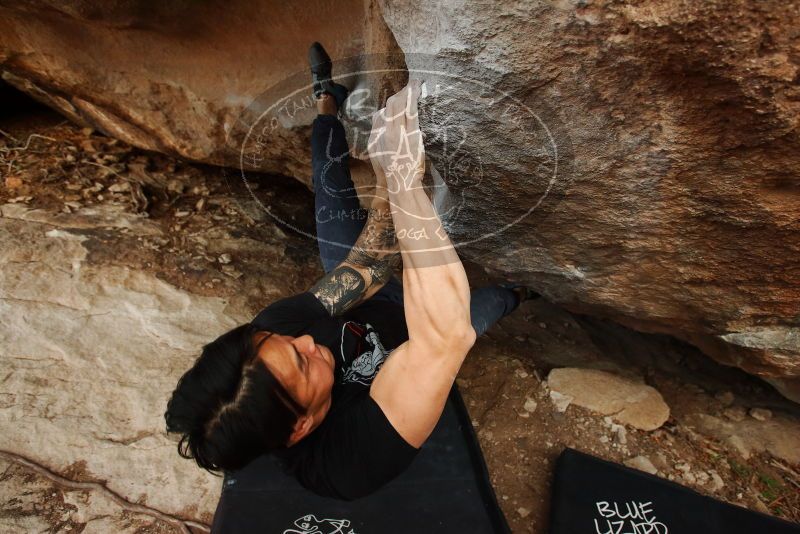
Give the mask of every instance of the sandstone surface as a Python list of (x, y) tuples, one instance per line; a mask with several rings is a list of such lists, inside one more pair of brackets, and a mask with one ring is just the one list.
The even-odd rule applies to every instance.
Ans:
[(712, 436), (746, 459), (756, 453), (768, 452), (772, 456), (793, 464), (800, 464), (800, 424), (797, 420), (782, 417), (775, 420), (760, 421), (751, 419), (740, 421), (729, 421), (707, 414), (696, 413), (687, 417), (687, 424), (707, 435)]
[[(175, 441), (166, 435), (163, 414), (170, 394), (181, 374), (186, 370), (210, 335), (219, 334), (249, 318), (244, 310), (233, 308), (222, 298), (198, 296), (176, 288), (144, 272), (123, 267), (94, 265), (87, 261), (86, 232), (99, 231), (109, 223), (100, 216), (91, 225), (91, 212), (71, 216), (74, 224), (65, 222), (62, 215), (30, 210), (18, 205), (3, 205), (0, 220), (0, 317), (0, 367), (4, 370), (0, 396), (0, 450), (17, 454), (44, 470), (67, 475), (74, 480), (92, 482), (120, 498), (113, 503), (90, 487), (78, 488), (71, 498), (91, 501), (81, 522), (111, 531), (122, 501), (147, 512), (150, 505), (158, 508), (155, 517), (180, 523), (180, 517), (209, 522), (219, 494), (220, 479), (178, 458)], [(152, 235), (155, 227), (149, 221), (119, 211), (115, 220)], [(109, 516), (103, 521), (91, 514)]]
[[(148, 5), (137, 2), (113, 2), (98, 9), (88, 2), (0, 1), (0, 68), (4, 79), (56, 108), (76, 122), (93, 126), (135, 145), (195, 160), (281, 173), (309, 183), (307, 140), (310, 111), (303, 101), (254, 142), (258, 153), (240, 161), (243, 147), (227, 141), (244, 109), (256, 114), (269, 106), (258, 99), (269, 87), (303, 89), (284, 82), (303, 70), (308, 40), (327, 42), (335, 57), (402, 51), (403, 61), (371, 59), (366, 64), (423, 70), (431, 92), (423, 101), (423, 124), (436, 177), (448, 185), (437, 198), (462, 253), (496, 273), (524, 282), (570, 310), (609, 318), (644, 331), (670, 334), (696, 345), (718, 360), (766, 378), (788, 396), (800, 400), (800, 125), (800, 6), (795, 2), (708, 2), (648, 1), (630, 4), (560, 0), (499, 4), (396, 1), (298, 4), (242, 2)], [(374, 89), (396, 86), (398, 72), (389, 71), (352, 77), (350, 86)], [(456, 99), (435, 90), (454, 81), (466, 82)], [(366, 166), (356, 161), (353, 170), (364, 180)]]
[(52, 532), (55, 525), (62, 532), (81, 532), (85, 534), (101, 534), (129, 532), (156, 532), (166, 534), (186, 534), (181, 521), (152, 509), (124, 501), (98, 484), (71, 481), (42, 469), (35, 465), (26, 465), (17, 458), (12, 462), (6, 461), (0, 453), (0, 471), (3, 475), (0, 491), (0, 500), (3, 504), (3, 513), (0, 519), (0, 530), (5, 533)]
[(603, 415), (611, 416), (614, 420), (642, 430), (656, 430), (669, 418), (669, 407), (655, 388), (639, 382), (601, 370), (570, 368), (553, 369), (549, 374), (547, 381), (550, 391), (560, 394), (561, 398), (568, 398), (570, 403), (593, 411)]

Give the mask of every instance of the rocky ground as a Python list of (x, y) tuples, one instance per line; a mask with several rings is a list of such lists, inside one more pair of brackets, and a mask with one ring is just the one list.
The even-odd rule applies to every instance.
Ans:
[[(306, 289), (321, 273), (313, 240), (265, 215), (242, 182), (216, 168), (200, 166), (137, 150), (92, 131), (76, 128), (50, 112), (39, 109), (0, 118), (0, 361), (0, 529), (4, 532), (204, 532), (211, 520), (221, 481), (177, 457), (174, 441), (164, 433), (162, 416), (169, 393), (205, 341), (240, 322), (274, 299)], [(571, 447), (662, 476), (723, 500), (800, 522), (800, 410), (757, 379), (714, 363), (689, 346), (669, 337), (640, 334), (611, 323), (571, 314), (542, 300), (527, 303), (477, 342), (458, 379), (482, 445), (496, 492), (514, 532), (544, 532), (553, 464), (563, 447)], [(286, 178), (265, 176), (254, 187), (257, 200), (273, 207), (284, 221), (304, 232), (313, 232), (312, 197), (305, 187)], [(477, 265), (467, 265), (474, 286), (491, 281)]]

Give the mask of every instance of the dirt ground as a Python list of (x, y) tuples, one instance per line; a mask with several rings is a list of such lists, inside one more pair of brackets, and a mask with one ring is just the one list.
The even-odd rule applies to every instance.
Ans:
[[(759, 408), (796, 420), (800, 410), (765, 384), (738, 371), (715, 364), (691, 347), (666, 336), (640, 334), (599, 319), (573, 315), (543, 300), (529, 301), (478, 341), (457, 379), (479, 437), (498, 499), (514, 532), (544, 532), (548, 523), (549, 494), (554, 461), (567, 446), (619, 463), (644, 455), (662, 476), (723, 500), (794, 521), (800, 521), (800, 468), (763, 450), (745, 454), (728, 443), (702, 433), (688, 423), (692, 414), (709, 414), (733, 421)], [(280, 238), (291, 242), (286, 258), (295, 268), (285, 274), (282, 295), (307, 289), (321, 273), (314, 241), (266, 218), (241, 182), (217, 168), (196, 165), (132, 148), (90, 130), (81, 130), (48, 111), (37, 108), (0, 119), (0, 205), (8, 202), (71, 213), (85, 206), (119, 203), (164, 227), (169, 237), (156, 240), (116, 230), (98, 231), (89, 245), (93, 261), (150, 271), (169, 283), (195, 293), (243, 300), (254, 311), (265, 305), (264, 293), (275, 294), (260, 275), (273, 267), (264, 263), (261, 248)], [(594, 367), (641, 376), (661, 393), (672, 411), (669, 420), (658, 430), (647, 432), (631, 428), (621, 431), (604, 417), (573, 405), (561, 412), (552, 403), (545, 377), (553, 367)], [(255, 194), (298, 228), (313, 234), (313, 200), (308, 189), (287, 177), (262, 176)], [(220, 244), (230, 235), (249, 239), (253, 246), (220, 253)], [(479, 266), (466, 265), (474, 286), (491, 281)]]

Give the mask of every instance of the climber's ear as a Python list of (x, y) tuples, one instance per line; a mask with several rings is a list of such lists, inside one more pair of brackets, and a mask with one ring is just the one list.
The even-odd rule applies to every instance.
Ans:
[(292, 446), (298, 442), (310, 433), (313, 422), (313, 417), (306, 415), (302, 415), (298, 417), (288, 441), (287, 446)]

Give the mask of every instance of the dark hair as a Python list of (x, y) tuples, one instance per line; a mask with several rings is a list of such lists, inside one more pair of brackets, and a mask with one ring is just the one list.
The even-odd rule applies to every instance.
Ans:
[(193, 458), (200, 467), (212, 472), (239, 469), (264, 452), (285, 448), (297, 418), (304, 412), (256, 354), (258, 349), (253, 343), (253, 335), (259, 330), (249, 323), (233, 329), (204, 346), (201, 354), (190, 369), (181, 377), (168, 403), (165, 418), (168, 432), (182, 433), (178, 446), (178, 453), (185, 458)]

